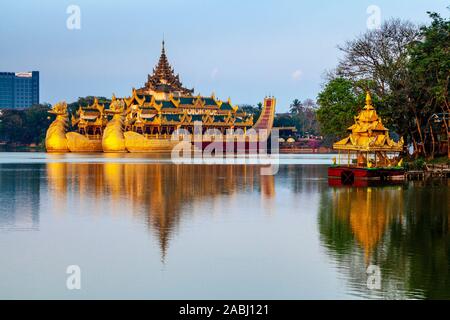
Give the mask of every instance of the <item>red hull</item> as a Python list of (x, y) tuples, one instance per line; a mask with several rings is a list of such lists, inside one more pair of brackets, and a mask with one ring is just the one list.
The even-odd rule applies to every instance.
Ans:
[(336, 166), (332, 167), (328, 168), (329, 185), (344, 185), (363, 186), (367, 186), (369, 181), (381, 182), (385, 181), (402, 180), (404, 177), (404, 169), (400, 168), (361, 168), (355, 167)]

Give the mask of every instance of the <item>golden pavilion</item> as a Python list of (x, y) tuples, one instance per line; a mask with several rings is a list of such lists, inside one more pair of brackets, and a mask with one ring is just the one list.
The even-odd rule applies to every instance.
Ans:
[[(384, 126), (373, 105), (371, 95), (367, 92), (365, 105), (361, 112), (355, 118), (355, 123), (347, 129), (349, 135), (344, 139), (333, 144), (333, 149), (338, 151), (339, 155), (337, 165), (335, 158), (334, 165), (329, 170), (329, 176), (342, 178), (343, 174), (347, 178), (346, 180), (353, 182), (353, 178), (383, 178), (404, 175), (401, 168), (402, 162), (398, 154), (403, 151), (404, 145), (404, 141), (402, 137), (397, 143), (391, 139), (389, 134), (389, 130)], [(347, 156), (347, 164), (342, 164), (342, 158)]]
[(270, 132), (273, 124), (276, 101), (273, 97), (265, 98), (260, 118), (255, 122), (252, 115), (241, 111), (238, 106), (233, 104), (229, 98), (225, 101), (220, 100), (213, 94), (209, 96), (194, 95), (194, 89), (185, 88), (167, 59), (163, 40), (160, 58), (152, 74), (148, 75), (145, 85), (138, 89), (133, 89), (130, 96), (122, 98), (116, 98), (114, 94), (109, 105), (101, 105), (96, 98), (92, 106), (80, 107), (76, 113), (71, 116), (72, 131), (65, 133), (69, 116), (66, 103), (60, 103), (54, 106), (52, 114), (56, 108), (60, 112), (54, 123), (59, 123), (58, 127), (65, 132), (59, 132), (52, 137), (55, 132), (47, 132), (46, 145), (48, 152), (136, 152), (169, 151), (179, 142), (171, 138), (173, 133), (180, 129), (184, 129), (186, 133), (194, 134), (194, 127), (201, 124), (202, 134), (206, 133), (208, 129), (213, 129), (215, 133), (225, 134), (230, 130), (245, 136), (249, 128), (258, 131), (264, 129)]

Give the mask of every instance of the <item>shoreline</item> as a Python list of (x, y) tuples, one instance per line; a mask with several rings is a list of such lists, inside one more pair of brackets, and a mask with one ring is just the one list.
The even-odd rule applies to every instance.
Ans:
[[(293, 155), (297, 154), (302, 155), (309, 154), (313, 155), (316, 154), (320, 154), (324, 155), (329, 154), (338, 154), (329, 148), (321, 148), (315, 149), (309, 148), (301, 149), (295, 148), (297, 149), (280, 148), (278, 154), (293, 154)], [(16, 147), (7, 147), (3, 145), (0, 145), (0, 153), (11, 152), (28, 152), (32, 153), (37, 152), (47, 153), (45, 148), (37, 146), (35, 147), (24, 146)], [(65, 152), (68, 154), (75, 154), (79, 153), (81, 154), (86, 152)], [(95, 152), (101, 154), (106, 152)], [(146, 153), (151, 155), (151, 152)], [(159, 153), (154, 153), (157, 154)]]

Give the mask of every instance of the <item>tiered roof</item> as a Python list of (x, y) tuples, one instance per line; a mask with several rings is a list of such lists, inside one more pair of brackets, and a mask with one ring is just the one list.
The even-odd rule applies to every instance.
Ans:
[(153, 74), (149, 74), (147, 82), (145, 83), (145, 87), (139, 89), (138, 92), (141, 93), (147, 93), (152, 91), (169, 93), (172, 92), (178, 92), (183, 95), (190, 95), (193, 93), (193, 89), (188, 89), (183, 86), (179, 78), (179, 74), (175, 74), (174, 70), (169, 63), (165, 51), (164, 42), (163, 40), (161, 54), (157, 65), (153, 70)]
[(380, 117), (378, 116), (376, 111), (372, 104), (372, 100), (369, 91), (366, 96), (366, 104), (362, 111), (355, 118), (355, 124), (348, 128), (350, 135), (344, 139), (334, 144), (332, 148), (339, 150), (370, 151), (386, 151), (399, 152), (403, 150), (403, 144), (404, 146), (403, 138), (397, 143), (392, 140), (389, 135), (389, 130), (385, 128)]
[(158, 111), (170, 111), (170, 109), (179, 110), (186, 108), (191, 109), (206, 109), (217, 110), (219, 113), (228, 112), (235, 114), (239, 109), (238, 105), (233, 105), (230, 99), (223, 101), (216, 98), (213, 93), (210, 97), (199, 96), (201, 95), (193, 96), (187, 96), (175, 97), (170, 93), (167, 100), (158, 99), (154, 96), (149, 94), (140, 94), (138, 90), (133, 89), (131, 96), (123, 98), (127, 107), (134, 105), (136, 105), (144, 109), (155, 109)]
[(76, 125), (80, 126), (81, 124), (85, 124), (86, 126), (93, 125), (99, 126), (106, 125), (106, 119), (103, 117), (105, 109), (105, 105), (100, 103), (96, 97), (92, 105), (84, 106), (80, 106), (74, 115), (72, 115), (72, 126)]
[(84, 121), (89, 122), (100, 121), (102, 120), (105, 109), (105, 105), (99, 103), (97, 98), (95, 98), (93, 103), (90, 105), (84, 106), (84, 107), (80, 105), (75, 113), (72, 117), (72, 121)]
[(186, 89), (182, 84), (177, 73), (176, 75), (167, 58), (163, 40), (161, 54), (159, 60), (151, 75), (148, 75), (148, 79), (144, 87), (139, 89), (133, 89), (131, 96), (123, 98), (124, 106), (124, 111), (126, 115), (125, 123), (135, 123), (157, 125), (190, 125), (196, 121), (201, 121), (207, 125), (249, 127), (253, 125), (253, 116), (244, 112), (240, 112), (237, 105), (233, 105), (230, 99), (223, 101), (216, 98), (214, 93), (210, 96), (193, 95), (194, 90)]

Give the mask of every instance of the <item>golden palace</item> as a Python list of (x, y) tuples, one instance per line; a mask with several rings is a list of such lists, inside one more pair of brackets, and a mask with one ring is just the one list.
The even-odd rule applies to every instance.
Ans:
[[(255, 129), (251, 132), (267, 131), (269, 134), (273, 124), (276, 102), (275, 98), (265, 98), (259, 119), (255, 122), (252, 115), (239, 110), (238, 106), (232, 104), (231, 100), (223, 101), (216, 98), (214, 94), (208, 97), (198, 95), (194, 95), (194, 90), (185, 88), (167, 60), (163, 41), (161, 55), (157, 65), (143, 87), (139, 89), (133, 89), (129, 97), (117, 98), (113, 95), (111, 103), (103, 105), (96, 98), (92, 105), (85, 107), (81, 107), (69, 117), (69, 112), (66, 103), (56, 103), (49, 112), (57, 116), (47, 131), (46, 142), (47, 152), (150, 152), (169, 151), (180, 142), (173, 138), (173, 133), (178, 132), (182, 129), (185, 133), (195, 135), (194, 129), (200, 122), (203, 135), (214, 130), (215, 134), (225, 135), (231, 131), (236, 132), (245, 140), (251, 139), (247, 134), (248, 129)], [(69, 122), (72, 129), (68, 132)]]

